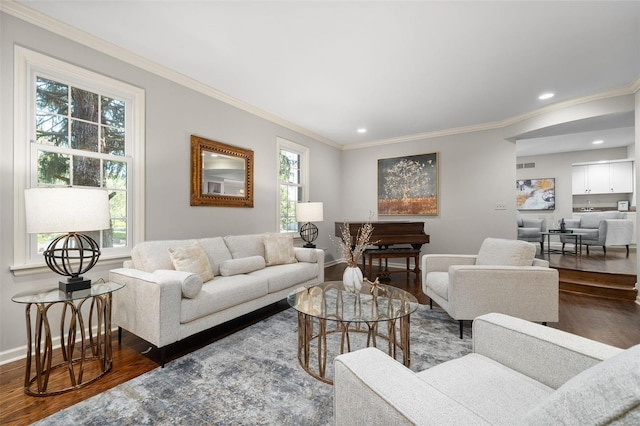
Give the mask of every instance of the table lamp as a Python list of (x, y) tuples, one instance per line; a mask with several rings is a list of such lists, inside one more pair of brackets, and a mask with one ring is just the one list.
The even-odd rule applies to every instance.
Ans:
[(304, 223), (300, 228), (300, 237), (307, 243), (302, 247), (311, 248), (317, 247), (313, 243), (318, 236), (318, 230), (317, 226), (310, 222), (316, 222), (323, 221), (323, 202), (307, 202), (305, 203), (296, 203), (296, 218), (297, 222)]
[(68, 187), (60, 188), (31, 188), (25, 190), (26, 231), (31, 234), (52, 233), (66, 233), (54, 239), (43, 253), (47, 266), (53, 271), (61, 275), (69, 277), (66, 281), (59, 281), (59, 290), (70, 292), (90, 288), (92, 281), (81, 276), (95, 266), (101, 253), (97, 242), (82, 232), (106, 229), (110, 228), (109, 200), (107, 191), (102, 189), (85, 189)]

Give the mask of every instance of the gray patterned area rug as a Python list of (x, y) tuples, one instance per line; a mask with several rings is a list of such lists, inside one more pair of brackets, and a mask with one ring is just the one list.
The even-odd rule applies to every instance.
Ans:
[[(65, 425), (80, 424), (103, 425), (190, 425), (209, 424), (234, 425), (333, 425), (333, 387), (313, 378), (302, 369), (297, 360), (297, 313), (292, 309), (288, 309), (167, 364), (164, 369), (158, 368), (35, 423), (41, 425)], [(458, 339), (458, 324), (436, 305), (433, 310), (421, 305), (411, 319), (411, 370), (418, 371), (471, 352), (471, 328), (466, 326), (464, 339)], [(330, 346), (338, 347), (338, 342), (329, 342)], [(385, 351), (386, 345), (378, 344)], [(326, 367), (332, 371), (332, 364)]]

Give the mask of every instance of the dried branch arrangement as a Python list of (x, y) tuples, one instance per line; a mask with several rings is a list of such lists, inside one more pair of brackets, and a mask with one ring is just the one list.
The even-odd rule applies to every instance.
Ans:
[(341, 230), (342, 239), (338, 243), (338, 247), (342, 256), (346, 260), (349, 267), (357, 267), (361, 256), (366, 247), (370, 245), (374, 245), (379, 241), (371, 242), (369, 241), (374, 228), (371, 224), (367, 222), (361, 226), (357, 233), (355, 240), (355, 243), (352, 243), (352, 237), (349, 231), (349, 224), (345, 223), (342, 225)]

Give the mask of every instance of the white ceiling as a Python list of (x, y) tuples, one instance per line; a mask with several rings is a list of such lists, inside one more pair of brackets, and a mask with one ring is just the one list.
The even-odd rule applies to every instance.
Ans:
[[(582, 2), (578, 1), (536, 2), (353, 1), (105, 1), (18, 0), (28, 6), (178, 72), (341, 145), (353, 146), (395, 138), (502, 121), (563, 101), (631, 86), (640, 77), (640, 2)], [(556, 97), (542, 102), (536, 97), (547, 90), (556, 93)], [(368, 130), (362, 135), (355, 131), (362, 126)]]

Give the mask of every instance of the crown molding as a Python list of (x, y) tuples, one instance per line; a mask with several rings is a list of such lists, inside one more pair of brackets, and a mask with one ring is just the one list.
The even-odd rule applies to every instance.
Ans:
[(209, 86), (176, 71), (152, 61), (121, 47), (51, 17), (13, 0), (1, 0), (0, 7), (1, 11), (51, 32), (96, 50), (105, 54), (203, 94), (273, 123), (321, 142), (338, 149), (342, 149), (342, 146), (327, 138), (280, 117)]

